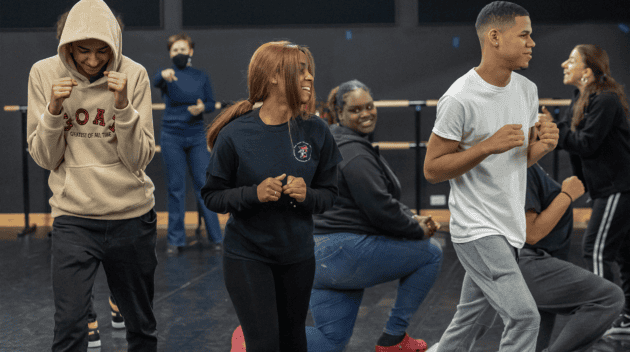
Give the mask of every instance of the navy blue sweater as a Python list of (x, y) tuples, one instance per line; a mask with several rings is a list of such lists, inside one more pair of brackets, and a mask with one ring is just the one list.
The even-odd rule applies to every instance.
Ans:
[(181, 70), (175, 66), (172, 66), (178, 81), (168, 82), (161, 75), (162, 70), (158, 70), (157, 74), (153, 77), (153, 85), (160, 89), (162, 98), (166, 106), (163, 116), (162, 125), (164, 127), (186, 128), (193, 124), (199, 124), (203, 127), (203, 118), (202, 114), (193, 117), (187, 109), (191, 105), (197, 105), (197, 99), (201, 99), (205, 105), (205, 114), (215, 110), (215, 103), (210, 78), (207, 74), (202, 71), (192, 67), (188, 66)]
[[(291, 138), (288, 123), (277, 125), (266, 125), (260, 118), (258, 109), (232, 120), (220, 131), (214, 146), (208, 168), (206, 184), (201, 191), (206, 206), (212, 211), (231, 214), (226, 226), (224, 244), (225, 255), (233, 258), (254, 260), (280, 264), (296, 263), (310, 258), (314, 255), (313, 224), (312, 215), (332, 207), (337, 197), (337, 165), (341, 160), (341, 155), (324, 121), (316, 117), (305, 120), (298, 118), (291, 122)], [(307, 186), (306, 199), (300, 203), (284, 193), (278, 201), (262, 203), (258, 200), (257, 186), (268, 177), (276, 177), (283, 174), (303, 178)]]
[(630, 190), (630, 127), (622, 105), (617, 95), (605, 92), (591, 95), (583, 119), (574, 132), (570, 130), (573, 107), (579, 96), (579, 90), (575, 90), (570, 108), (565, 112), (570, 115), (564, 118), (557, 124), (560, 132), (558, 146), (566, 151), (579, 155), (582, 163), (582, 169), (587, 189), (593, 199), (605, 197), (611, 194)]

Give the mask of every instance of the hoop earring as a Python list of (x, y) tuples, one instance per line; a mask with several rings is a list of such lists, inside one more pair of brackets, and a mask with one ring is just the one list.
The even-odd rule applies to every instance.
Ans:
[(581, 81), (585, 86), (588, 82), (588, 81), (587, 77), (583, 77), (582, 76)]

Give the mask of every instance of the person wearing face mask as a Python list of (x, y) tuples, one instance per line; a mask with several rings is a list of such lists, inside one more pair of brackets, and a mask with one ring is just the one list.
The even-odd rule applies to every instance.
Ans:
[[(614, 282), (612, 265), (615, 261), (619, 267), (621, 284), (625, 297), (625, 305), (622, 313), (613, 324), (609, 332), (614, 333), (630, 333), (630, 254), (630, 222), (627, 215), (630, 210), (630, 144), (629, 106), (623, 87), (612, 78), (607, 52), (598, 45), (576, 45), (569, 57), (561, 66), (564, 72), (563, 84), (576, 86), (570, 106), (566, 111), (567, 116), (558, 122), (559, 136), (558, 147), (579, 156), (586, 186), (593, 200), (592, 213), (583, 240), (583, 255), (590, 270), (596, 274)], [(553, 119), (545, 108), (541, 116), (547, 119)]]
[(184, 223), (186, 190), (186, 170), (190, 169), (196, 198), (200, 208), (207, 232), (207, 238), (215, 250), (220, 250), (223, 240), (217, 214), (204, 207), (200, 194), (205, 178), (205, 172), (210, 156), (206, 146), (203, 113), (209, 113), (215, 110), (215, 102), (209, 75), (191, 66), (191, 60), (194, 50), (194, 42), (186, 33), (169, 36), (167, 47), (173, 63), (172, 68), (161, 70), (154, 76), (153, 85), (160, 89), (162, 98), (166, 106), (163, 114), (160, 141), (163, 162), (168, 182), (168, 215), (167, 255), (175, 255), (186, 245), (186, 236)]
[(438, 227), (429, 217), (415, 215), (407, 206), (400, 202), (401, 192), (400, 182), (378, 150), (366, 138), (376, 128), (377, 112), (369, 88), (356, 79), (344, 83), (330, 92), (328, 100), (328, 109), (336, 122), (329, 127), (344, 159), (338, 166), (339, 196), (334, 206), (326, 212), (314, 216), (315, 255), (317, 266), (310, 304), (315, 327), (306, 327), (309, 351), (343, 351), (351, 336), (365, 288), (390, 281), (400, 280), (396, 300), (388, 321), (375, 347), (376, 352), (403, 351), (426, 351), (427, 345), (424, 341), (411, 338), (406, 332), (412, 318), (436, 280), (441, 267), (442, 253), (440, 246), (429, 240)]
[(88, 326), (94, 280), (99, 267), (103, 265), (109, 287), (124, 321), (129, 351), (157, 351), (156, 319), (153, 313), (154, 277), (157, 260), (155, 253), (157, 216), (154, 210), (154, 184), (144, 171), (155, 154), (150, 81), (145, 68), (122, 54), (122, 29), (112, 12), (102, 0), (80, 0), (60, 23), (60, 37), (57, 55), (38, 61), (31, 69), (28, 85), (28, 122), (27, 131), (28, 151), (38, 165), (51, 171), (48, 182), (53, 194), (50, 200), (53, 221), (51, 252), (52, 289), (55, 308), (52, 351), (85, 351), (94, 339), (90, 337)]

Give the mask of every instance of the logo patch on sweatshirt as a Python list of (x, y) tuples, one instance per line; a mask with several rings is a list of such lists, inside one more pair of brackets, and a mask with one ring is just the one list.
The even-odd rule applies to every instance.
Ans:
[(312, 147), (307, 143), (303, 141), (301, 141), (294, 146), (294, 155), (297, 160), (301, 162), (305, 162), (309, 161), (311, 157)]
[[(79, 125), (84, 125), (88, 123), (90, 117), (88, 111), (82, 108), (80, 108), (76, 111), (74, 121)], [(93, 121), (93, 124), (99, 126), (106, 127), (105, 118), (105, 110), (99, 108)], [(64, 127), (64, 131), (69, 131), (74, 127), (73, 122), (72, 124), (73, 119), (69, 118), (67, 113), (64, 113), (63, 119), (65, 120), (66, 124)], [(111, 124), (108, 128), (111, 132), (115, 132), (115, 115), (113, 115)], [(88, 134), (99, 136), (101, 135), (101, 133), (90, 133)], [(71, 136), (80, 136), (83, 134), (79, 133)], [(102, 136), (107, 136), (104, 132)]]

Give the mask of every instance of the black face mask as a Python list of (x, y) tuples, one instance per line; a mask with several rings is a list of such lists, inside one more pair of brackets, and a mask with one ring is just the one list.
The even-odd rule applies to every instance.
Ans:
[(182, 54), (178, 54), (172, 58), (172, 60), (175, 66), (179, 68), (180, 70), (185, 68), (188, 63), (190, 59), (190, 56), (188, 55)]

